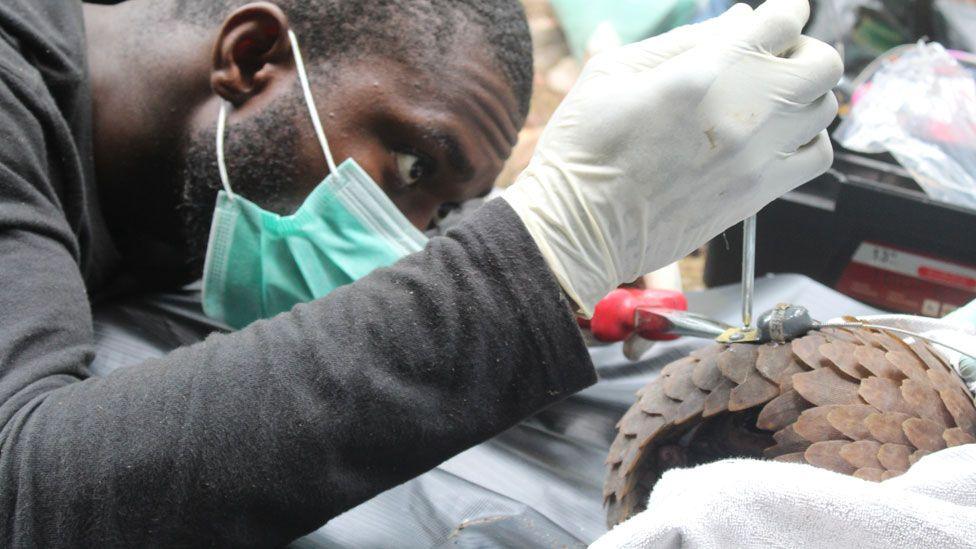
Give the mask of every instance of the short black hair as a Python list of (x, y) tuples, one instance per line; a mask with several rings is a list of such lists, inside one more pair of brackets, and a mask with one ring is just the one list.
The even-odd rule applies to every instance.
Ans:
[[(533, 70), (532, 43), (523, 7), (519, 0), (272, 0), (286, 13), (293, 28), (302, 41), (303, 54), (311, 60), (337, 59), (376, 54), (395, 57), (405, 62), (430, 59), (433, 54), (448, 55), (470, 28), (482, 33), (491, 58), (508, 80), (519, 105), (523, 119), (527, 115), (532, 92)], [(217, 24), (234, 9), (250, 0), (174, 0), (170, 17), (184, 22), (206, 24)]]

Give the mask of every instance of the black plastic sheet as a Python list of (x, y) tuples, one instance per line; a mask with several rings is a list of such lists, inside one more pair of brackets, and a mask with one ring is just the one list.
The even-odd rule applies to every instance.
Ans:
[[(319, 530), (293, 543), (293, 547), (572, 547), (585, 546), (605, 532), (601, 490), (605, 456), (614, 435), (615, 422), (634, 401), (634, 392), (654, 377), (663, 365), (709, 342), (687, 338), (654, 346), (639, 363), (625, 360), (620, 344), (590, 349), (601, 379), (596, 385), (532, 417), (491, 440), (454, 457), (424, 475), (392, 489), (330, 521)], [(197, 292), (192, 290), (124, 301), (95, 308), (95, 332), (98, 351), (91, 370), (101, 376), (117, 368), (134, 365), (182, 345), (194, 343), (220, 327), (201, 314)], [(867, 314), (878, 312), (800, 275), (784, 275), (757, 280), (756, 312), (766, 310), (781, 302), (804, 304), (819, 321), (845, 314)], [(690, 310), (732, 323), (738, 323), (740, 306), (738, 285), (688, 294)]]

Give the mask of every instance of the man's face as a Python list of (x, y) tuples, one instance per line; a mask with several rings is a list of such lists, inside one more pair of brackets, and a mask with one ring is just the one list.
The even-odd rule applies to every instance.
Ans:
[[(435, 67), (411, 67), (386, 58), (366, 57), (327, 68), (326, 64), (310, 64), (307, 68), (319, 113), (336, 164), (352, 157), (366, 170), (403, 213), (420, 230), (428, 227), (442, 205), (461, 202), (488, 193), (511, 151), (522, 122), (515, 96), (505, 77), (480, 54), (454, 55), (462, 60)], [(280, 214), (292, 214), (327, 174), (328, 169), (293, 72), (278, 79), (276, 84), (230, 113), (225, 136), (225, 154), (232, 190), (262, 207)], [(190, 139), (185, 155), (183, 212), (191, 254), (197, 263), (204, 254), (216, 193), (220, 186), (215, 160), (214, 129), (200, 131)]]

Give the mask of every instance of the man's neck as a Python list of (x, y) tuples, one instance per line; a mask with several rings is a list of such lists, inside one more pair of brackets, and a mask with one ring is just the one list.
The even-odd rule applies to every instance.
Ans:
[[(194, 110), (210, 96), (209, 67), (205, 36), (156, 22), (159, 18), (139, 13), (150, 8), (152, 2), (130, 1), (117, 6), (84, 5), (84, 12), (87, 40), (87, 55), (92, 86), (93, 140), (96, 175), (101, 203), (110, 228), (118, 240), (125, 254), (143, 253), (162, 256), (180, 244), (180, 223), (176, 213), (180, 195), (179, 158), (181, 142), (186, 136)], [(180, 259), (160, 257), (159, 261), (172, 264)], [(132, 258), (135, 263), (156, 258)]]

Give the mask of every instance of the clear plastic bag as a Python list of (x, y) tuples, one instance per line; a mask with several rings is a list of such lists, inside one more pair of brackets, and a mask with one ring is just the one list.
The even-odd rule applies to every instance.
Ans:
[(976, 79), (938, 43), (919, 43), (894, 60), (883, 62), (868, 84), (862, 88), (851, 112), (838, 128), (833, 137), (847, 149), (868, 153), (890, 152), (912, 175), (929, 196), (944, 202), (976, 209)]

